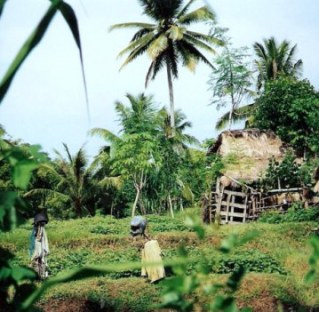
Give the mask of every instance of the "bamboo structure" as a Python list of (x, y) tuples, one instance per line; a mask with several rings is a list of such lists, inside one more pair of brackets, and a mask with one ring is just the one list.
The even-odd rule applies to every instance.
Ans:
[(248, 222), (257, 219), (262, 212), (269, 209), (277, 209), (283, 212), (290, 206), (293, 201), (293, 195), (299, 194), (299, 198), (303, 199), (302, 193), (304, 188), (294, 188), (270, 190), (270, 191), (264, 193), (255, 191), (249, 189), (238, 191), (231, 190), (224, 187), (217, 183), (216, 189), (211, 192), (209, 199), (203, 207), (204, 210), (203, 215), (207, 216), (202, 220), (207, 223), (217, 222), (221, 224), (235, 224)]
[[(262, 211), (272, 208), (284, 211), (291, 202), (298, 201), (292, 197), (304, 198), (302, 188), (282, 189), (279, 183), (277, 190), (262, 192), (252, 187), (256, 181), (262, 178), (268, 167), (270, 158), (281, 163), (288, 148), (275, 133), (269, 130), (251, 129), (225, 131), (220, 134), (217, 140), (209, 149), (207, 155), (214, 154), (220, 155), (225, 161), (221, 177), (216, 180), (208, 197), (203, 206), (203, 221), (210, 224), (213, 220), (222, 224), (233, 223), (243, 223), (258, 218)], [(227, 162), (227, 159), (233, 160)]]

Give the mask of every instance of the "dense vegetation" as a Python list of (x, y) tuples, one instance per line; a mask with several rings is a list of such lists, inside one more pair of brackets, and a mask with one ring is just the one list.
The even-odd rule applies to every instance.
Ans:
[[(304, 222), (294, 211), (289, 212), (290, 218), (289, 223), (274, 224), (254, 223), (235, 227), (225, 226), (219, 228), (205, 227), (206, 234), (204, 239), (200, 239), (193, 228), (185, 225), (186, 216), (197, 215), (199, 210), (194, 209), (176, 215), (174, 220), (167, 216), (148, 215), (149, 224), (148, 233), (158, 240), (162, 249), (165, 261), (173, 260), (179, 253), (182, 245), (188, 261), (183, 271), (194, 283), (196, 277), (201, 287), (194, 287), (189, 291), (184, 287), (182, 291), (184, 299), (190, 302), (194, 298), (195, 307), (206, 310), (205, 305), (213, 301), (214, 296), (201, 288), (213, 284), (222, 284), (232, 272), (243, 266), (247, 271), (237, 292), (236, 301), (240, 307), (251, 307), (255, 311), (275, 311), (279, 308), (298, 310), (314, 308), (319, 305), (319, 299), (315, 289), (319, 285), (306, 282), (304, 278), (310, 269), (308, 261), (312, 251), (308, 241), (317, 225), (318, 215), (313, 209), (312, 221)], [(47, 229), (51, 245), (51, 254), (49, 258), (49, 269), (52, 278), (64, 270), (71, 270), (84, 266), (107, 264), (122, 264), (140, 260), (140, 240), (134, 241), (129, 236), (129, 226), (130, 218), (119, 219), (98, 216), (67, 221), (53, 221), (48, 224)], [(121, 271), (101, 274), (88, 280), (62, 284), (49, 290), (37, 305), (48, 311), (64, 311), (69, 304), (76, 309), (100, 310), (129, 311), (150, 311), (163, 302), (168, 285), (165, 280), (153, 286), (146, 280), (140, 277), (140, 268), (128, 269)], [(9, 263), (27, 265), (29, 261), (28, 252), (28, 238), (33, 226), (29, 223), (7, 235), (1, 234), (2, 244), (16, 255)], [(228, 253), (220, 253), (219, 246), (227, 247), (226, 241), (230, 242), (229, 237), (235, 234), (242, 238), (254, 232), (251, 238)], [(177, 277), (179, 273), (166, 266), (167, 281)], [(205, 258), (207, 267), (204, 274), (199, 268)], [(273, 223), (273, 220), (265, 216), (263, 220)], [(227, 294), (231, 289), (222, 289), (222, 293)], [(174, 294), (179, 294), (177, 285)]]

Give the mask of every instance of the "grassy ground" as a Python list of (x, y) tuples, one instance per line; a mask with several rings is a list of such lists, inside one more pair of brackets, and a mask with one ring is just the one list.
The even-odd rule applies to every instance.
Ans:
[[(175, 256), (180, 245), (185, 246), (189, 257), (198, 263), (204, 256), (210, 261), (211, 271), (208, 278), (216, 282), (224, 281), (236, 265), (243, 264), (249, 269), (237, 293), (237, 303), (239, 307), (251, 307), (253, 311), (308, 311), (315, 311), (319, 306), (319, 281), (315, 284), (306, 284), (304, 278), (309, 269), (308, 262), (311, 251), (308, 241), (310, 233), (317, 223), (309, 222), (274, 224), (252, 223), (240, 225), (225, 225), (218, 228), (211, 226), (205, 227), (206, 237), (202, 240), (183, 223), (187, 214), (196, 215), (200, 212), (193, 209), (183, 214), (179, 214), (174, 220), (166, 216), (148, 216), (148, 229), (152, 237), (158, 240), (164, 254), (164, 259), (169, 260)], [(139, 242), (133, 242), (129, 235), (130, 218), (118, 220), (110, 217), (97, 216), (93, 218), (65, 221), (52, 221), (46, 226), (51, 252), (48, 261), (51, 277), (63, 271), (86, 265), (100, 265), (114, 263), (123, 263), (140, 260)], [(116, 272), (81, 281), (63, 284), (49, 290), (37, 305), (45, 311), (152, 311), (157, 310), (156, 306), (161, 300), (162, 283), (153, 285), (140, 276), (140, 270), (136, 269), (123, 272)], [(0, 244), (10, 250), (17, 256), (13, 259), (14, 263), (29, 265), (28, 251), (31, 228), (31, 222), (10, 233), (0, 234)], [(222, 240), (235, 232), (241, 237), (253, 231), (259, 232), (255, 238), (237, 249), (230, 255), (222, 255), (217, 250)], [(199, 299), (195, 310), (202, 311), (209, 299), (203, 295), (202, 290), (193, 295)], [(191, 264), (188, 269), (192, 272), (193, 268)]]

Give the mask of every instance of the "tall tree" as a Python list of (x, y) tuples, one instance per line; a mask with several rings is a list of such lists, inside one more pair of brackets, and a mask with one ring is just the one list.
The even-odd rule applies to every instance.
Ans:
[(258, 78), (258, 83), (257, 87), (259, 89), (264, 85), (265, 81), (277, 79), (280, 74), (289, 76), (294, 77), (298, 77), (301, 71), (303, 63), (301, 59), (295, 61), (295, 57), (297, 45), (291, 46), (290, 42), (285, 40), (278, 44), (274, 37), (268, 39), (264, 39), (262, 43), (255, 42), (253, 46), (256, 54), (257, 58), (255, 62), (257, 69), (259, 73)]
[(142, 213), (145, 213), (142, 197), (142, 192), (148, 180), (149, 174), (160, 161), (160, 156), (158, 152), (159, 147), (156, 140), (156, 131), (157, 123), (154, 105), (151, 97), (146, 97), (143, 93), (135, 97), (130, 94), (126, 94), (129, 101), (128, 106), (120, 102), (116, 102), (116, 110), (120, 118), (121, 130), (122, 134), (118, 136), (105, 129), (99, 128), (95, 128), (90, 131), (90, 135), (99, 135), (107, 141), (112, 143), (111, 149), (111, 154), (113, 161), (112, 165), (114, 173), (121, 175), (124, 180), (131, 180), (136, 190), (136, 194), (132, 209), (132, 216), (135, 215), (138, 203), (139, 203)]
[(191, 123), (186, 120), (186, 116), (179, 110), (175, 112), (175, 119), (176, 123), (175, 128), (175, 135), (171, 137), (172, 129), (170, 119), (170, 115), (164, 107), (159, 113), (159, 131), (157, 140), (160, 147), (160, 151), (162, 158), (162, 164), (159, 170), (157, 177), (160, 181), (161, 185), (160, 184), (161, 191), (168, 205), (172, 217), (174, 217), (172, 201), (172, 196), (175, 195), (181, 199), (183, 194), (188, 198), (192, 196), (192, 192), (181, 176), (181, 170), (185, 163), (185, 159), (188, 157), (189, 144), (197, 144), (199, 143), (196, 138), (185, 133), (185, 130), (191, 127)]
[(252, 82), (252, 73), (249, 69), (247, 58), (249, 56), (246, 48), (235, 49), (227, 46), (222, 53), (222, 54), (216, 57), (216, 67), (211, 74), (208, 82), (209, 88), (213, 93), (211, 104), (217, 104), (217, 109), (226, 106), (229, 102), (231, 106), (230, 110), (218, 124), (218, 128), (224, 128), (227, 122), (230, 131), (233, 119), (233, 115), (237, 113), (236, 110), (246, 96), (250, 96), (254, 94), (250, 89)]
[(189, 0), (185, 6), (183, 0), (139, 0), (144, 12), (155, 24), (149, 23), (134, 22), (118, 24), (111, 26), (110, 30), (122, 28), (138, 28), (129, 45), (119, 53), (119, 56), (129, 53), (121, 68), (134, 60), (139, 56), (147, 52), (151, 59), (151, 63), (146, 75), (145, 85), (146, 87), (150, 79), (154, 79), (162, 67), (166, 67), (169, 91), (170, 105), (170, 120), (174, 135), (175, 124), (174, 107), (173, 78), (178, 78), (178, 62), (181, 61), (183, 65), (194, 71), (198, 62), (201, 61), (212, 67), (214, 67), (202, 53), (200, 49), (213, 53), (215, 52), (211, 45), (222, 45), (222, 41), (214, 36), (188, 30), (189, 25), (196, 23), (210, 21), (214, 23), (216, 19), (215, 13), (208, 7), (204, 6), (190, 12), (189, 11), (191, 4), (196, 0)]

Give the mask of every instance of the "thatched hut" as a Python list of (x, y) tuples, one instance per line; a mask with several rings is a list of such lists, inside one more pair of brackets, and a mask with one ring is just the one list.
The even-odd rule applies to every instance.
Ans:
[(269, 164), (269, 160), (272, 158), (280, 162), (283, 158), (287, 150), (287, 146), (281, 140), (272, 130), (249, 129), (245, 129), (243, 130), (237, 130), (225, 131), (220, 134), (214, 145), (209, 148), (208, 154), (216, 153), (222, 156), (225, 160), (225, 167), (222, 173), (227, 177), (249, 184), (262, 177)]
[[(214, 145), (209, 148), (208, 155), (214, 153), (221, 155), (224, 161), (225, 167), (222, 171), (223, 176), (218, 179), (211, 193), (205, 214), (210, 216), (209, 223), (212, 219), (211, 215), (218, 215), (221, 223), (228, 223), (245, 222), (249, 219), (254, 219), (258, 214), (262, 210), (267, 206), (277, 204), (278, 208), (287, 198), (287, 193), (282, 196), (282, 202), (272, 202), (273, 198), (279, 199), (278, 195), (265, 194), (258, 190), (252, 187), (253, 183), (264, 176), (270, 160), (274, 159), (279, 162), (283, 159), (288, 148), (275, 133), (269, 130), (250, 129), (225, 131), (220, 134)], [(277, 193), (281, 194), (286, 190), (281, 190)], [(271, 204), (268, 200), (272, 201)]]

